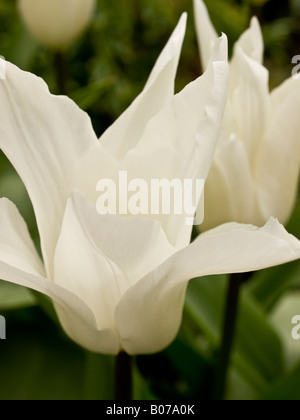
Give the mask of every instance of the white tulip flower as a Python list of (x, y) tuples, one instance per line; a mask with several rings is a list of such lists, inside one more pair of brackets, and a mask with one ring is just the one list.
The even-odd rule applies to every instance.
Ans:
[(101, 215), (96, 212), (97, 182), (104, 178), (116, 179), (120, 170), (127, 170), (131, 176), (145, 179), (206, 178), (211, 164), (226, 101), (228, 84), (227, 45), (225, 36), (217, 40), (210, 63), (204, 75), (174, 97), (174, 81), (187, 21), (185, 14), (158, 60), (143, 91), (119, 119), (97, 140), (89, 118), (68, 97), (51, 95), (42, 80), (7, 63), (7, 79), (0, 82), (0, 147), (13, 164), (26, 186), (33, 204), (40, 234), (43, 257), (43, 263), (39, 258), (24, 222), (13, 203), (4, 198), (0, 200), (0, 278), (38, 291), (52, 298), (63, 329), (78, 344), (92, 351), (107, 354), (116, 354), (122, 350), (130, 354), (147, 354), (157, 352), (169, 345), (176, 335), (180, 325), (187, 284), (191, 278), (211, 274), (250, 271), (300, 258), (300, 242), (286, 232), (277, 221), (271, 220), (261, 229), (248, 225), (228, 224), (206, 233), (190, 244), (191, 228), (180, 215), (161, 216)]
[[(205, 230), (226, 222), (250, 223), (261, 226), (271, 217), (276, 217), (283, 225), (288, 221), (297, 198), (300, 163), (300, 120), (298, 114), (300, 107), (300, 80), (292, 77), (270, 93), (268, 84), (269, 74), (263, 63), (263, 38), (258, 20), (254, 17), (249, 28), (240, 38), (235, 45), (230, 66), (230, 74), (229, 95), (223, 123), (218, 142), (213, 164), (205, 186), (205, 219), (201, 229)], [(202, 0), (194, 0), (196, 23), (203, 67), (205, 69), (217, 35), (209, 17), (207, 9)]]
[(18, 0), (19, 11), (26, 26), (32, 35), (41, 43), (53, 49), (58, 50), (64, 49), (68, 46), (81, 34), (91, 21), (96, 5), (96, 0)]

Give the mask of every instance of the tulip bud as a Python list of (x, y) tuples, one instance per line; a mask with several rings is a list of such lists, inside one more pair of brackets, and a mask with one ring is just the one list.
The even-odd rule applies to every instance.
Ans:
[(80, 35), (87, 26), (91, 19), (96, 5), (96, 0), (19, 0), (19, 10), (25, 24), (32, 35), (41, 43), (49, 47), (57, 50), (61, 50), (65, 48)]

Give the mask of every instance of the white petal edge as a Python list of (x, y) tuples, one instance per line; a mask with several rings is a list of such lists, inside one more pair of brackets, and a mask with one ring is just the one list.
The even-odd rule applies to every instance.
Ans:
[[(266, 219), (270, 214), (275, 215), (284, 224), (288, 221), (297, 198), (300, 167), (300, 143), (299, 138), (300, 122), (297, 110), (300, 106), (300, 84), (299, 84), (284, 97), (280, 91), (276, 92), (282, 99), (281, 105), (277, 106), (270, 122), (258, 155), (256, 167), (256, 180), (258, 187), (258, 195), (261, 207), (261, 211)], [(293, 83), (284, 86), (283, 89), (293, 86)]]
[(72, 204), (73, 210), (85, 233), (91, 245), (118, 267), (121, 273), (126, 277), (127, 281), (125, 286), (120, 288), (122, 293), (154, 269), (176, 252), (176, 249), (169, 243), (160, 223), (157, 221), (146, 217), (136, 216), (102, 215), (98, 214), (95, 205), (91, 203), (83, 196), (74, 190), (72, 197)]
[[(105, 255), (89, 240), (88, 233), (77, 216), (74, 206), (74, 201), (69, 199), (67, 205), (61, 232), (56, 249), (55, 258), (54, 283), (70, 291), (79, 298), (90, 308), (94, 315), (99, 330), (108, 328), (115, 329), (114, 318), (114, 311), (122, 293), (128, 286), (127, 280), (116, 264)], [(92, 229), (96, 226), (91, 223)]]
[(231, 223), (224, 225), (200, 235), (198, 239), (188, 247), (174, 255), (167, 261), (143, 279), (126, 293), (116, 310), (116, 322), (121, 339), (122, 347), (130, 354), (154, 353), (162, 350), (169, 345), (176, 335), (180, 326), (185, 292), (189, 279), (214, 274), (246, 272), (262, 269), (267, 267), (285, 263), (300, 258), (300, 241), (285, 231), (284, 227), (274, 219), (270, 219), (268, 223), (262, 228), (258, 228), (251, 225), (242, 225)]
[(72, 186), (72, 179), (75, 166), (88, 150), (95, 147), (98, 142), (88, 115), (79, 109), (76, 104), (66, 97), (51, 95), (44, 81), (32, 74), (22, 71), (10, 63), (6, 61), (6, 79), (0, 81), (0, 147), (14, 166), (25, 184), (34, 208), (40, 234), (42, 248), (47, 274), (51, 276), (54, 252), (69, 191)]
[(205, 201), (204, 205), (205, 209), (204, 219), (203, 223), (199, 226), (200, 231), (204, 231), (228, 222), (249, 223), (259, 226), (264, 225), (264, 219), (260, 213), (257, 201), (256, 185), (253, 178), (245, 145), (236, 136), (232, 135), (229, 139), (220, 137), (212, 166), (205, 184)]
[[(144, 133), (137, 146), (127, 154), (122, 162), (122, 168), (129, 168), (129, 178), (141, 178), (150, 183), (152, 179), (166, 179), (170, 180), (177, 179), (206, 179), (211, 165), (224, 112), (228, 88), (227, 38), (224, 34), (215, 44), (209, 65), (205, 73), (199, 78), (184, 88), (179, 94), (175, 95), (169, 105), (149, 121)], [(191, 226), (186, 225), (186, 215), (171, 215), (167, 217), (161, 216), (155, 216), (162, 224), (169, 241), (179, 250), (190, 242)]]
[(263, 64), (264, 44), (263, 37), (259, 21), (255, 16), (251, 20), (250, 27), (241, 35), (239, 39), (235, 44), (234, 49), (239, 49), (240, 47), (247, 56), (260, 64)]
[(120, 349), (120, 343), (118, 337), (113, 330), (107, 329), (101, 331), (97, 330), (96, 321), (90, 309), (85, 305), (81, 299), (77, 297), (69, 291), (59, 286), (54, 284), (43, 276), (43, 267), (35, 250), (34, 245), (30, 237), (25, 223), (13, 203), (6, 199), (0, 199), (0, 206), (0, 278), (5, 281), (33, 289), (51, 298), (55, 305), (62, 326), (69, 337), (83, 347), (95, 352), (111, 354), (117, 354)]
[(196, 30), (202, 65), (203, 71), (205, 71), (210, 61), (211, 55), (216, 41), (219, 36), (213, 26), (206, 6), (202, 0), (194, 0), (194, 9)]
[(230, 98), (233, 108), (236, 126), (234, 129), (237, 137), (243, 141), (248, 152), (249, 160), (253, 171), (256, 163), (257, 152), (262, 141), (268, 120), (270, 110), (269, 107), (269, 90), (268, 86), (269, 74), (265, 68), (254, 60), (246, 55), (241, 48), (237, 48), (235, 54), (235, 60), (237, 60), (238, 72), (235, 81), (234, 89), (230, 90)]
[(176, 28), (158, 59), (142, 92), (133, 102), (130, 106), (105, 133), (101, 136), (100, 141), (109, 153), (120, 161), (128, 151), (136, 145), (149, 119), (159, 112), (162, 108), (168, 104), (174, 94), (175, 77), (186, 28), (187, 16), (184, 12)]

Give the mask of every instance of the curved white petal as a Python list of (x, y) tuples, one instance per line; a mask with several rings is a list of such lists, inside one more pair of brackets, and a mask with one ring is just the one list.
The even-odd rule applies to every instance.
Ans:
[(191, 278), (207, 275), (216, 274), (252, 271), (283, 263), (300, 258), (300, 241), (288, 234), (285, 230), (275, 219), (271, 219), (264, 227), (260, 229), (250, 225), (227, 224), (199, 236), (197, 240), (189, 246), (171, 257), (163, 264), (139, 282), (125, 294), (116, 311), (116, 322), (121, 339), (122, 347), (130, 354), (154, 353), (162, 350), (174, 339), (180, 326), (182, 309), (186, 285)]
[[(59, 285), (69, 290), (77, 296), (81, 298), (92, 311), (97, 323), (98, 329), (115, 328), (114, 319), (114, 310), (121, 296), (130, 285), (129, 281), (124, 275), (116, 264), (107, 257), (90, 239), (89, 231), (86, 230), (76, 212), (74, 200), (69, 199), (63, 221), (61, 233), (58, 242), (55, 255), (55, 265), (54, 276), (55, 284)], [(90, 230), (96, 228), (95, 221), (91, 222), (92, 226)]]
[(114, 311), (121, 298), (129, 288), (172, 255), (175, 251), (168, 242), (159, 223), (153, 220), (130, 217), (123, 217), (110, 215), (104, 216), (97, 214), (96, 207), (75, 192), (73, 197), (68, 203), (60, 237), (57, 246), (55, 262), (55, 283), (73, 292), (76, 296), (80, 297), (93, 312), (99, 330), (108, 329), (115, 330)]
[(235, 58), (238, 63), (238, 71), (235, 80), (234, 88), (230, 92), (230, 99), (232, 104), (235, 120), (235, 127), (232, 127), (233, 132), (243, 141), (247, 150), (251, 166), (254, 171), (255, 168), (257, 153), (265, 131), (269, 115), (269, 104), (268, 97), (269, 93), (268, 84), (268, 71), (261, 65), (246, 55), (241, 48), (237, 48), (235, 54)]
[(120, 295), (124, 294), (125, 290), (134, 284), (170, 257), (176, 250), (168, 241), (160, 223), (158, 221), (139, 216), (99, 215), (96, 210), (96, 207), (79, 194), (75, 192), (73, 194), (72, 204), (77, 217), (91, 244), (116, 265), (126, 278), (126, 283), (124, 287), (120, 287)]
[(243, 51), (247, 56), (260, 64), (263, 64), (264, 44), (261, 28), (258, 20), (255, 16), (251, 20), (250, 27), (241, 35), (239, 39), (236, 43), (234, 47), (235, 50), (239, 49), (240, 47)]
[(280, 85), (271, 91), (270, 95), (271, 109), (271, 117), (273, 117), (278, 110), (282, 105), (288, 98), (288, 97), (300, 88), (300, 79), (291, 77), (286, 80)]
[[(189, 85), (173, 98), (169, 105), (149, 121), (138, 145), (126, 155), (122, 163), (122, 167), (129, 168), (129, 178), (142, 178), (150, 184), (151, 180), (164, 178), (170, 181), (174, 179), (206, 179), (211, 165), (219, 131), (222, 121), (227, 96), (228, 78), (227, 51), (227, 39), (224, 35), (216, 42), (209, 66), (203, 76)], [(186, 225), (186, 215), (179, 216), (171, 214), (167, 217), (154, 216), (162, 223), (169, 241), (178, 248), (185, 246), (190, 242), (191, 226)]]
[(66, 203), (66, 199), (69, 194), (74, 168), (81, 157), (98, 142), (90, 121), (89, 117), (83, 112), (67, 97), (57, 97), (50, 94), (46, 85), (41, 79), (29, 73), (22, 71), (15, 66), (6, 62), (6, 79), (0, 81), (0, 147), (15, 167), (22, 179), (28, 191), (34, 207), (41, 238), (43, 254), (48, 274), (52, 275), (52, 267), (54, 251), (56, 244)]
[(273, 213), (283, 223), (287, 222), (297, 198), (299, 173), (300, 173), (300, 141), (299, 137), (300, 127), (300, 120), (297, 111), (300, 107), (300, 83), (297, 88), (292, 82), (282, 88), (284, 90), (294, 85), (295, 89), (291, 89), (289, 93), (285, 96), (279, 91), (275, 92), (276, 97), (275, 102), (281, 97), (281, 104), (276, 106), (268, 129), (260, 149), (257, 162), (256, 179), (258, 187), (258, 193), (261, 205), (261, 211), (265, 217)]
[(38, 255), (25, 223), (14, 204), (5, 198), (0, 198), (0, 249), (1, 259), (5, 264), (19, 268), (28, 273), (40, 276), (45, 276), (43, 264)]
[(245, 145), (239, 139), (232, 135), (229, 139), (220, 137), (213, 164), (208, 176), (205, 186), (205, 198), (204, 203), (205, 209), (204, 220), (200, 228), (202, 232), (224, 223), (231, 221), (235, 221), (239, 223), (251, 223), (259, 226), (265, 223), (261, 215), (257, 203), (256, 185), (253, 178)]
[(100, 140), (104, 147), (117, 159), (121, 160), (128, 151), (136, 145), (142, 134), (149, 119), (151, 118), (165, 106), (169, 103), (174, 93), (174, 82), (186, 27), (187, 14), (183, 14), (178, 24), (169, 41), (159, 57), (144, 89), (142, 93), (136, 98), (132, 104), (106, 132), (101, 136)]
[(67, 334), (76, 342), (80, 345), (92, 351), (113, 354), (117, 354), (120, 349), (120, 345), (118, 337), (115, 332), (109, 329), (98, 331), (95, 319), (90, 309), (84, 304), (82, 300), (69, 291), (53, 283), (44, 277), (43, 266), (35, 250), (34, 245), (29, 235), (25, 222), (21, 217), (13, 203), (5, 199), (0, 199), (0, 278), (6, 281), (33, 289), (50, 297), (54, 302), (61, 323)]
[(89, 150), (78, 162), (75, 168), (73, 180), (73, 188), (82, 192), (87, 198), (95, 203), (99, 196), (99, 192), (97, 192), (97, 186), (99, 181), (105, 179), (109, 179), (117, 182), (119, 174), (119, 162), (111, 155), (106, 151), (99, 141), (94, 147), (89, 149)]
[[(263, 79), (267, 76), (267, 73), (263, 66), (264, 43), (261, 28), (258, 20), (256, 17), (252, 17), (250, 27), (240, 36), (239, 40), (235, 43), (233, 51), (233, 55), (230, 64), (229, 90), (231, 94), (232, 94), (243, 74), (240, 61), (241, 59), (241, 51), (243, 55), (249, 59), (249, 63), (253, 62), (253, 73), (262, 73)], [(257, 63), (256, 67), (254, 63)]]
[(196, 30), (202, 63), (203, 71), (205, 71), (209, 63), (214, 46), (217, 39), (218, 35), (216, 31), (211, 22), (208, 11), (205, 4), (204, 4), (203, 0), (194, 0), (194, 9)]

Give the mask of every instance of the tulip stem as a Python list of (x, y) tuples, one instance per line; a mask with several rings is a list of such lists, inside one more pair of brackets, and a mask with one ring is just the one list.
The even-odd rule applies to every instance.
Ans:
[(67, 67), (64, 53), (59, 51), (55, 52), (54, 56), (56, 75), (56, 80), (58, 92), (61, 95), (67, 95)]
[(223, 334), (216, 380), (215, 397), (216, 400), (222, 400), (225, 398), (225, 394), (229, 368), (231, 359), (231, 354), (234, 342), (238, 311), (240, 290), (245, 278), (244, 274), (239, 273), (230, 275), (224, 318)]
[(132, 357), (125, 352), (121, 352), (116, 358), (115, 379), (115, 392), (116, 400), (128, 400), (126, 401), (132, 400)]

